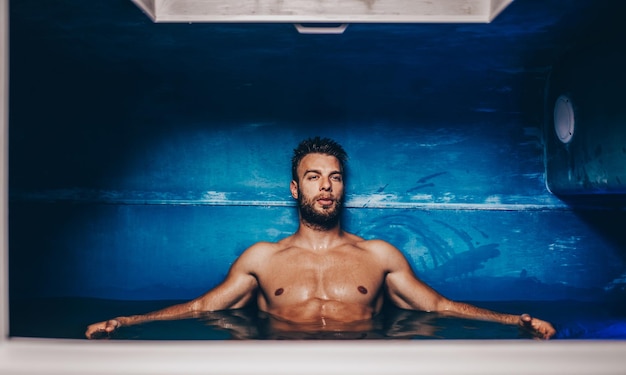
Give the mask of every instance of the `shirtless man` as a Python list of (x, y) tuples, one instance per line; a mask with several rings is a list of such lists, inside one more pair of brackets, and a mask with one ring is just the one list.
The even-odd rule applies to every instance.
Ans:
[(340, 330), (342, 326), (371, 320), (381, 310), (385, 297), (400, 308), (405, 309), (438, 312), (457, 317), (498, 322), (523, 327), (539, 337), (547, 339), (555, 335), (555, 330), (550, 323), (525, 314), (519, 315), (502, 314), (445, 298), (416, 277), (407, 261), (400, 251), (390, 244), (381, 240), (367, 240), (341, 230), (340, 219), (344, 195), (344, 165), (348, 156), (340, 145), (329, 139), (319, 137), (303, 141), (294, 151), (290, 189), (299, 206), (299, 227), (296, 233), (275, 243), (261, 242), (250, 247), (236, 260), (223, 282), (205, 294), (191, 301), (142, 315), (120, 317), (90, 325), (85, 333), (88, 339), (111, 332), (120, 327), (151, 321), (179, 319), (203, 312), (242, 308), (255, 298), (259, 309), (280, 321), (299, 323), (316, 323), (320, 326)]

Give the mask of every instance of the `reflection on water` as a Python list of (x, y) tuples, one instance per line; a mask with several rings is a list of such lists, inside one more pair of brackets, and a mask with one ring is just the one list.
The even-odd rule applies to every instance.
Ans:
[(205, 313), (198, 317), (184, 320), (162, 322), (153, 322), (130, 327), (124, 327), (109, 337), (113, 339), (233, 339), (244, 340), (248, 339), (259, 340), (352, 340), (375, 339), (441, 339), (445, 338), (464, 339), (472, 338), (495, 339), (516, 339), (524, 336), (516, 327), (487, 322), (482, 322), (446, 317), (438, 314), (403, 310), (394, 308), (389, 308), (371, 320), (348, 323), (325, 321), (317, 323), (298, 324), (281, 320), (252, 308), (235, 310)]
[[(304, 324), (296, 324), (280, 320), (252, 308), (206, 313), (185, 320), (151, 322), (140, 325), (122, 328), (105, 338), (123, 340), (336, 340), (417, 339), (512, 339), (529, 338), (527, 334), (516, 327), (502, 324), (454, 318), (438, 314), (404, 310), (393, 307), (388, 303), (381, 313), (371, 320), (347, 324), (328, 321)], [(44, 300), (10, 301), (10, 335), (22, 337), (66, 338), (82, 339), (88, 324), (121, 315), (129, 315), (153, 311), (182, 301), (118, 301), (76, 298), (58, 298)], [(532, 302), (509, 302), (473, 303), (483, 307), (505, 312), (527, 312), (552, 322), (557, 330), (556, 338), (595, 339), (626, 339), (626, 309), (623, 303), (603, 304), (566, 301), (536, 301)]]

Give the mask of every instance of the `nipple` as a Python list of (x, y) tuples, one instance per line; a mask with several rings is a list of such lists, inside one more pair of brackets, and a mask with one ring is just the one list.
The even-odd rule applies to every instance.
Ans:
[(358, 286), (357, 288), (360, 293), (365, 295), (366, 293), (367, 295), (368, 291), (364, 286)]
[(283, 294), (284, 290), (283, 288), (280, 288), (276, 289), (274, 294), (275, 296), (279, 296)]

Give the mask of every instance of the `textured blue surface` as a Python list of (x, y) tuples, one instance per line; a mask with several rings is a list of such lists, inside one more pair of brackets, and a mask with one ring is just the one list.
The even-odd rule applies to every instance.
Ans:
[(219, 283), (238, 254), (257, 240), (278, 240), (296, 229), (297, 217), (289, 192), (291, 151), (302, 138), (317, 135), (333, 137), (350, 153), (345, 228), (367, 238), (384, 238), (402, 249), (419, 275), (449, 297), (470, 300), (598, 300), (623, 297), (626, 279), (623, 197), (610, 202), (611, 209), (583, 209), (560, 200), (546, 189), (544, 166), (544, 90), (554, 59), (580, 39), (595, 38), (615, 27), (610, 18), (594, 23), (610, 2), (572, 1), (564, 8), (561, 1), (518, 0), (490, 25), (354, 25), (342, 36), (299, 36), (291, 25), (152, 24), (130, 1), (25, 1), (11, 2), (10, 201), (10, 284), (12, 297), (72, 296), (117, 299), (176, 299), (192, 297)]
[[(126, 299), (188, 298), (199, 294), (221, 281), (235, 258), (246, 248), (256, 241), (278, 240), (295, 230), (297, 221), (294, 208), (253, 206), (142, 205), (43, 204), (15, 204), (16, 213), (10, 218), (16, 228), (39, 228), (36, 237), (29, 231), (13, 230), (11, 264), (16, 271), (12, 276), (14, 292), (21, 296), (81, 296)], [(355, 209), (346, 211), (345, 220), (346, 228), (366, 238), (382, 238), (399, 247), (411, 262), (418, 275), (447, 296), (459, 299), (492, 300), (601, 299), (623, 287), (623, 282), (615, 284), (624, 270), (624, 263), (615, 244), (594, 231), (580, 218), (568, 211), (511, 211), (423, 209)]]
[(614, 40), (623, 38), (626, 32), (609, 35), (599, 44), (583, 44), (562, 57), (554, 69), (549, 81), (546, 100), (550, 110), (559, 96), (566, 96), (573, 107), (573, 133), (570, 141), (566, 143), (559, 141), (552, 126), (546, 126), (546, 170), (548, 186), (553, 193), (564, 195), (589, 194), (624, 194), (626, 190), (626, 112), (623, 107), (624, 94), (623, 89), (626, 84), (626, 72), (622, 69), (626, 62), (626, 49)]

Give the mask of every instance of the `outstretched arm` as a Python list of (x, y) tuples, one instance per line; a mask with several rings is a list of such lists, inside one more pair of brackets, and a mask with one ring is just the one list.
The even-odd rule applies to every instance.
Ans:
[(160, 310), (140, 315), (118, 317), (89, 325), (84, 335), (89, 339), (98, 337), (102, 335), (108, 335), (120, 327), (144, 323), (149, 321), (182, 319), (192, 317), (202, 312), (232, 309), (243, 307), (254, 297), (257, 286), (257, 280), (250, 271), (248, 256), (244, 254), (233, 264), (226, 279), (218, 286), (201, 296), (188, 302), (171, 306)]
[(520, 315), (506, 314), (493, 311), (475, 306), (470, 304), (459, 302), (449, 300), (439, 295), (439, 301), (437, 302), (435, 311), (457, 317), (498, 322), (505, 324), (516, 325), (532, 334), (533, 336), (545, 339), (548, 339), (555, 335), (556, 331), (550, 323), (537, 318), (532, 317), (525, 313)]
[(498, 322), (505, 324), (517, 325), (536, 336), (546, 339), (551, 338), (557, 332), (550, 323), (530, 316), (526, 314), (519, 315), (505, 314), (485, 309), (466, 303), (449, 300), (421, 281), (415, 276), (404, 256), (394, 247), (386, 243), (379, 244), (383, 248), (389, 269), (386, 278), (386, 288), (391, 301), (399, 307), (406, 309), (437, 312), (457, 317)]

